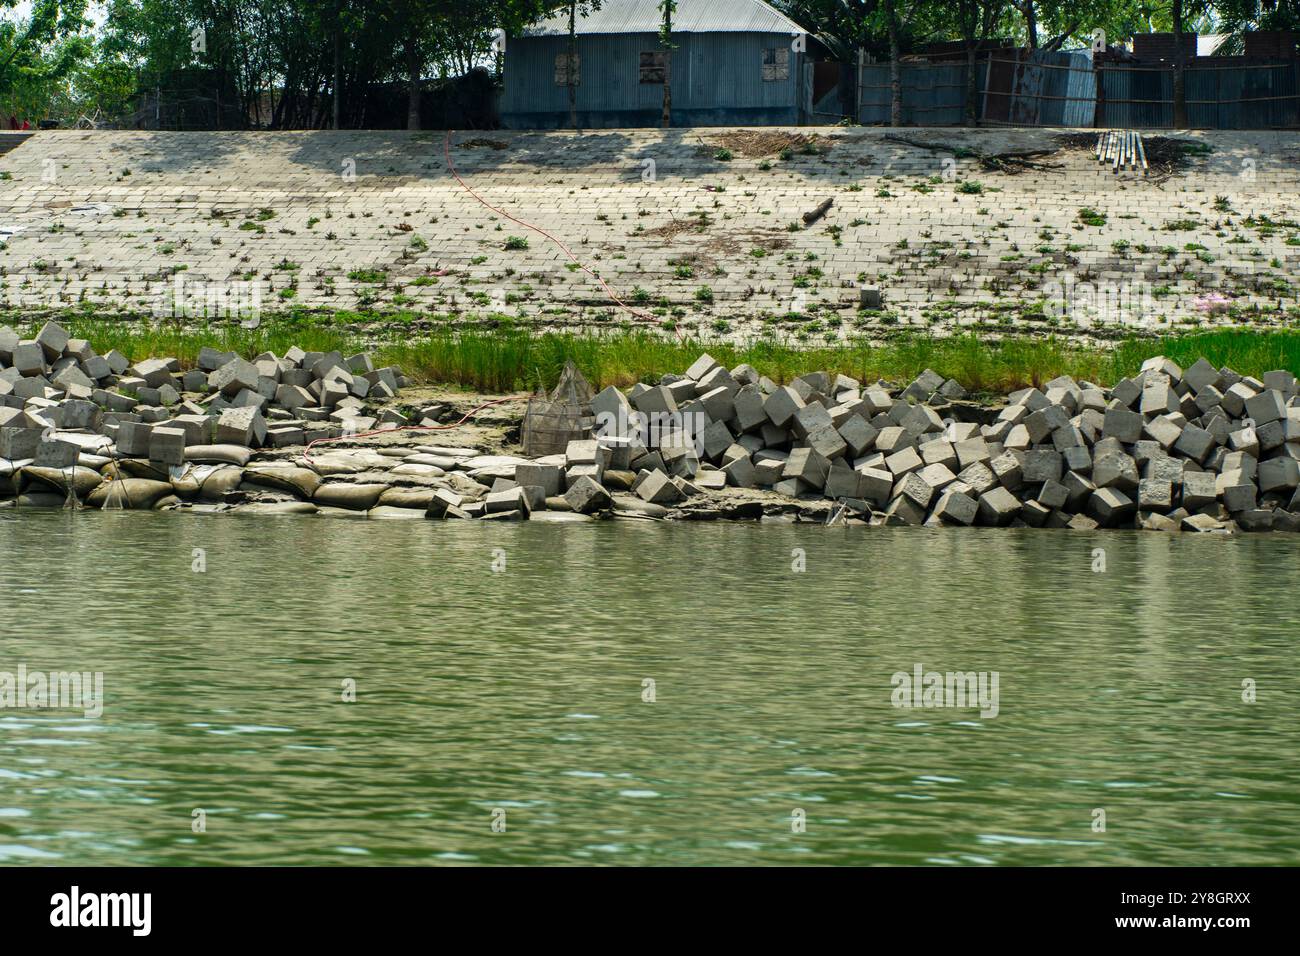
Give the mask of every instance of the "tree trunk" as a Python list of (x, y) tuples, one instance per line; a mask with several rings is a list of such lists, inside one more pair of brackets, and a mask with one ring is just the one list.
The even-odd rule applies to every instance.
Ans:
[(1173, 63), (1173, 126), (1178, 129), (1184, 129), (1188, 126), (1186, 100), (1183, 46), (1183, 0), (1173, 0), (1173, 28), (1175, 47)]
[(890, 82), (891, 94), (890, 125), (894, 127), (902, 127), (902, 102), (899, 30), (895, 0), (885, 0), (885, 8), (888, 24), (888, 34), (890, 54)]
[(664, 17), (662, 34), (665, 51), (663, 103), (661, 121), (662, 128), (671, 128), (671, 78), (672, 56), (671, 32), (672, 28), (672, 11), (674, 0), (664, 0), (663, 7)]
[(1036, 12), (1034, 4), (1034, 0), (1025, 0), (1021, 9), (1025, 18), (1028, 47), (1032, 50), (1038, 49)]
[(338, 130), (341, 126), (341, 28), (339, 14), (339, 8), (336, 2), (334, 24), (332, 75), (332, 123), (333, 129)]
[(967, 90), (965, 111), (965, 126), (976, 126), (978, 113), (977, 108), (978, 95), (977, 66), (977, 43), (972, 40), (967, 40), (967, 73), (966, 80)]
[(417, 49), (417, 40), (413, 37), (409, 37), (406, 43), (406, 50), (408, 74), (408, 106), (407, 129), (411, 131), (417, 131), (421, 129), (420, 110), (420, 60)]
[(569, 102), (570, 118), (570, 126), (576, 131), (578, 127), (576, 100), (575, 67), (576, 55), (576, 16), (577, 0), (570, 0), (569, 11), (569, 35), (566, 70), (566, 82)]

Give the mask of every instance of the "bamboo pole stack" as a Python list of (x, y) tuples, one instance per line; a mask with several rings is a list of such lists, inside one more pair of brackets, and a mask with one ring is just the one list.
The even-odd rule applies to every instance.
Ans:
[(1109, 163), (1114, 173), (1118, 174), (1121, 169), (1130, 168), (1136, 171), (1140, 168), (1144, 176), (1148, 173), (1149, 169), (1141, 133), (1131, 130), (1110, 130), (1099, 133), (1095, 151), (1096, 158), (1099, 163)]

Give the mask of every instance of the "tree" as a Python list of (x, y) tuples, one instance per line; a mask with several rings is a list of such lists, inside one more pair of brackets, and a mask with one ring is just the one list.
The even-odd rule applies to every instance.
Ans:
[(890, 53), (891, 121), (891, 126), (898, 127), (902, 125), (902, 99), (899, 31), (899, 21), (896, 6), (896, 0), (884, 0), (884, 12), (887, 22)]
[(1239, 55), (1244, 53), (1244, 34), (1253, 31), (1279, 31), (1300, 32), (1300, 0), (1275, 0), (1271, 3), (1254, 0), (1217, 0), (1213, 5), (1216, 23), (1215, 32), (1227, 34), (1227, 38), (1216, 52), (1227, 55)]
[(671, 79), (672, 51), (674, 47), (672, 40), (672, 16), (676, 8), (676, 0), (660, 0), (659, 6), (663, 15), (663, 19), (660, 30), (660, 42), (664, 50), (663, 99), (661, 126), (666, 129), (671, 126)]
[(579, 80), (576, 25), (579, 17), (584, 17), (595, 11), (600, 9), (601, 0), (568, 0), (569, 28), (568, 47), (566, 67), (566, 84), (568, 93), (570, 112), (570, 124), (573, 129), (578, 130), (576, 98), (576, 90)]
[(1183, 0), (1172, 0), (1172, 8), (1173, 32), (1175, 48), (1174, 52), (1172, 86), (1173, 104), (1173, 127), (1184, 130), (1187, 126), (1187, 117), (1183, 41), (1183, 27), (1184, 21)]
[[(24, 22), (9, 18), (0, 23), (0, 101), (9, 112), (45, 115), (53, 99), (67, 90), (59, 88), (89, 56), (94, 46), (84, 32), (90, 26), (85, 18), (85, 0), (34, 0), (29, 17)], [(0, 10), (13, 10), (17, 5), (17, 0), (0, 0)]]
[(989, 38), (995, 17), (995, 11), (1000, 12), (1001, 5), (1000, 0), (958, 0), (958, 21), (966, 52), (966, 85), (965, 124), (975, 126), (979, 116), (977, 61), (979, 46)]

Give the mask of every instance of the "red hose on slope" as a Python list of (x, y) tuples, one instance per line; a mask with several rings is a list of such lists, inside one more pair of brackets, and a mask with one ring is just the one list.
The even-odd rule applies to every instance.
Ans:
[[(656, 322), (656, 317), (651, 314), (634, 308), (625, 303), (599, 275), (584, 265), (568, 247), (565, 243), (547, 230), (516, 217), (501, 209), (490, 204), (475, 192), (460, 176), (456, 169), (450, 153), (451, 130), (447, 130), (444, 144), (445, 158), (448, 170), (456, 180), (474, 199), (495, 213), (527, 229), (534, 231), (552, 241), (584, 272), (596, 280), (609, 297), (622, 309), (635, 317)], [(680, 340), (680, 330), (675, 328)]]

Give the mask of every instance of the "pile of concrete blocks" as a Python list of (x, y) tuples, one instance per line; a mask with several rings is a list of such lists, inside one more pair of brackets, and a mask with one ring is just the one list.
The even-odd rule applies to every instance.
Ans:
[(195, 368), (183, 371), (176, 358), (152, 358), (133, 362), (116, 350), (99, 355), (86, 340), (72, 338), (58, 323), (48, 321), (33, 339), (22, 339), (9, 327), (0, 327), (0, 497), (21, 468), (89, 468), (98, 472), (121, 460), (141, 461), (159, 475), (214, 447), (279, 448), (409, 423), (398, 410), (371, 411), (395, 399), (407, 382), (397, 368), (376, 368), (369, 355), (309, 352), (293, 347), (282, 357), (267, 352), (249, 361), (232, 352), (202, 348)]
[(1156, 530), (1217, 531), (1300, 530), (1300, 404), (1295, 375), (1279, 370), (1256, 380), (1201, 359), (1185, 370), (1163, 356), (1145, 361), (1139, 373), (1108, 388), (1066, 377), (1011, 393), (1000, 410), (970, 403), (961, 384), (927, 370), (899, 391), (819, 371), (780, 386), (747, 365), (728, 370), (704, 354), (681, 376), (666, 376), (656, 385), (638, 384), (627, 393), (608, 387), (592, 400), (598, 423), (592, 441), (572, 442), (565, 457), (520, 470), (512, 509), (527, 514), (528, 502), (544, 502), (558, 492), (575, 512), (608, 508), (610, 490), (629, 489), (646, 503), (671, 509), (702, 495), (757, 488), (798, 500), (834, 500), (855, 520), (878, 525), (974, 525), (1087, 529), (1137, 527)]
[(1277, 370), (1257, 379), (1199, 360), (1186, 369), (1159, 355), (1110, 388), (1065, 377), (1014, 392), (998, 403), (971, 401), (960, 384), (928, 370), (901, 389), (817, 371), (780, 385), (745, 364), (729, 370), (704, 354), (685, 371), (624, 391), (610, 386), (592, 398), (595, 430), (557, 455), (534, 459), (451, 446), (336, 448), (294, 455), (289, 449), (322, 439), (410, 425), (390, 403), (406, 383), (397, 368), (374, 368), (369, 357), (303, 352), (249, 360), (205, 348), (191, 371), (166, 358), (132, 362), (114, 351), (102, 356), (51, 322), (31, 341), (0, 327), (0, 499), (56, 504), (72, 491), (92, 505), (242, 507), (496, 520), (616, 515), (659, 518), (813, 516), (869, 525), (983, 526), (1219, 532), (1300, 530), (1300, 399), (1294, 374)]

